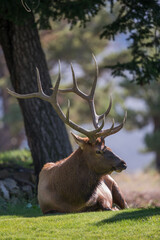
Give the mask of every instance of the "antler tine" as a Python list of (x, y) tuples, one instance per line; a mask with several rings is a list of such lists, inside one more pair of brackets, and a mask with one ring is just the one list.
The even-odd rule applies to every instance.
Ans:
[(97, 135), (102, 129), (104, 126), (105, 120), (105, 116), (100, 126), (96, 129), (92, 131), (87, 131), (85, 134), (90, 140), (91, 143), (95, 141), (96, 140), (98, 136)]
[(64, 89), (59, 89), (58, 91), (61, 93), (66, 93), (71, 92), (75, 93), (82, 98), (88, 101), (88, 96), (79, 89), (77, 83), (74, 71), (72, 64), (71, 65), (72, 76), (73, 82), (73, 86), (72, 88)]
[[(51, 97), (50, 102), (57, 113), (62, 120), (68, 125), (75, 130), (87, 136), (90, 140), (92, 143), (95, 139), (96, 133), (100, 131), (101, 131), (104, 126), (104, 122), (105, 116), (100, 126), (98, 126), (95, 130), (89, 131), (82, 128), (73, 122), (69, 119), (70, 106), (70, 102), (68, 99), (68, 104), (66, 116), (63, 113), (57, 101), (57, 94), (59, 90), (59, 86), (61, 78), (60, 61), (59, 62), (59, 73), (58, 78), (56, 82), (55, 86), (53, 90), (53, 93)], [(73, 81), (74, 87), (71, 89), (60, 90), (60, 92), (75, 92), (75, 93), (83, 98), (88, 101), (88, 96), (79, 90), (77, 85), (75, 76), (73, 68), (72, 64), (71, 66)]]
[[(115, 121), (114, 123), (114, 119), (112, 119), (112, 124), (110, 128), (96, 134), (97, 137), (101, 137), (104, 138), (108, 136), (109, 136), (114, 127)], [(105, 137), (104, 136), (105, 134)]]
[[(68, 101), (68, 105), (67, 110), (66, 117), (64, 117), (63, 121), (72, 128), (77, 131), (87, 136), (90, 140), (90, 142), (94, 142), (97, 137), (96, 134), (100, 131), (101, 131), (104, 126), (105, 119), (105, 115), (101, 124), (97, 129), (90, 131), (84, 129), (80, 127), (69, 119), (70, 103), (69, 99)], [(61, 112), (60, 106), (58, 106), (58, 110), (59, 108)]]
[(69, 122), (69, 118), (70, 108), (70, 100), (68, 98), (68, 105), (67, 109), (66, 118), (67, 122)]
[(72, 92), (73, 92), (80, 96), (81, 98), (86, 100), (87, 102), (88, 100), (88, 96), (79, 89), (77, 83), (74, 71), (72, 64), (71, 63), (71, 68), (73, 81), (73, 85)]
[(73, 91), (77, 91), (78, 89), (78, 88), (75, 75), (72, 63), (70, 64), (72, 73), (73, 85)]
[(97, 83), (98, 74), (99, 70), (98, 72), (98, 67), (96, 59), (93, 53), (92, 52), (92, 57), (95, 63), (95, 77), (92, 87), (91, 91), (89, 95), (90, 99), (92, 99), (93, 101), (94, 96)]
[(59, 87), (61, 79), (61, 68), (60, 59), (59, 61), (59, 71), (57, 80), (55, 84), (54, 90), (52, 95), (52, 99), (53, 97), (56, 101), (57, 100), (57, 96), (59, 89)]
[(95, 78), (93, 83), (92, 88), (89, 95), (87, 95), (84, 93), (79, 89), (77, 84), (75, 75), (74, 70), (72, 65), (71, 63), (71, 67), (73, 82), (73, 87), (71, 88), (66, 89), (62, 90), (61, 89), (57, 90), (62, 93), (72, 92), (75, 93), (83, 99), (87, 101), (89, 105), (92, 117), (93, 124), (96, 129), (99, 129), (99, 122), (105, 115), (106, 117), (111, 108), (112, 102), (110, 98), (110, 104), (108, 108), (105, 113), (99, 116), (97, 114), (95, 109), (94, 100), (94, 96), (97, 82), (98, 72), (98, 66), (94, 54), (92, 54), (93, 59), (95, 63)]
[(34, 93), (26, 94), (19, 94), (7, 88), (7, 92), (11, 95), (17, 98), (22, 99), (37, 98), (39, 98), (46, 101), (50, 102), (50, 97), (46, 95), (43, 91), (41, 84), (39, 72), (38, 68), (36, 67), (37, 76), (38, 92)]
[(103, 138), (104, 138), (111, 135), (116, 133), (122, 129), (124, 125), (124, 124), (126, 121), (127, 116), (127, 112), (126, 110), (124, 118), (122, 123), (116, 127), (115, 128), (113, 123), (112, 126), (110, 129), (105, 130), (98, 134)]
[(105, 116), (106, 117), (109, 113), (111, 109), (112, 105), (112, 98), (110, 95), (110, 100), (109, 105), (106, 111), (104, 112), (106, 113), (104, 113), (100, 115), (99, 114), (98, 120), (100, 120)]
[[(99, 133), (102, 129), (104, 126), (104, 121), (105, 123), (104, 118), (101, 124), (97, 129), (90, 131), (84, 129), (80, 127), (76, 124), (69, 120), (69, 117), (66, 117), (65, 122), (65, 123), (75, 130), (83, 134), (88, 137), (91, 143), (95, 141), (97, 137), (97, 133)], [(67, 109), (67, 113), (68, 115), (68, 111)]]
[(125, 115), (123, 121), (123, 122), (112, 130), (110, 135), (114, 134), (121, 130), (123, 127), (126, 121), (127, 117), (127, 112), (126, 110)]
[[(92, 87), (89, 95), (88, 95), (86, 100), (87, 100), (89, 105), (92, 117), (93, 123), (93, 124), (96, 129), (99, 128), (99, 118), (96, 112), (94, 102), (95, 89), (96, 89), (98, 74), (98, 67), (96, 59), (93, 53), (92, 56), (92, 57), (95, 63), (95, 79), (94, 79)], [(104, 115), (100, 118), (102, 119), (104, 116)]]
[[(90, 140), (90, 142), (94, 142), (95, 141), (97, 137), (96, 134), (100, 131), (101, 131), (104, 126), (105, 118), (105, 116), (101, 124), (97, 129), (89, 131), (90, 130), (85, 130), (85, 129), (79, 126), (73, 122), (69, 119), (70, 102), (69, 100), (68, 102), (68, 106), (66, 116), (65, 118), (64, 114), (62, 112), (62, 111), (59, 105), (57, 103), (55, 108), (56, 110), (56, 111), (63, 121), (69, 126), (73, 129), (87, 136)], [(63, 115), (60, 114), (62, 113)]]
[(25, 1), (24, 3), (23, 0), (21, 0), (21, 2), (23, 6), (27, 12), (31, 12), (31, 10)]
[[(86, 94), (81, 91), (78, 87), (74, 71), (72, 64), (71, 62), (71, 67), (73, 82), (73, 87), (68, 89), (59, 89), (59, 92), (64, 93), (69, 92), (73, 92), (80, 96), (82, 98), (89, 102), (90, 101), (92, 101), (94, 97), (95, 90), (97, 82), (98, 72), (98, 66), (94, 55), (92, 54), (93, 59), (95, 63), (96, 74), (91, 91), (89, 95)], [(101, 119), (103, 118), (102, 116)]]
[(45, 93), (43, 91), (41, 82), (40, 77), (39, 71), (37, 67), (36, 68), (37, 78), (38, 92), (41, 93)]

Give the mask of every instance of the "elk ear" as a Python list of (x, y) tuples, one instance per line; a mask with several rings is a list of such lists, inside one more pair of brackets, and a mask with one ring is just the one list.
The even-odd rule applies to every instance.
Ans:
[(76, 135), (71, 132), (72, 135), (75, 141), (79, 146), (82, 150), (84, 146), (84, 139), (83, 138), (78, 136), (79, 135)]

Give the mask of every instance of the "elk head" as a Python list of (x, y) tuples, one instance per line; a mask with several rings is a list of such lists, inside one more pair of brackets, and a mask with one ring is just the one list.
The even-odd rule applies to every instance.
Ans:
[(82, 158), (84, 155), (85, 160), (87, 163), (89, 167), (89, 169), (91, 169), (98, 174), (102, 175), (109, 174), (114, 171), (119, 172), (120, 172), (125, 169), (127, 167), (125, 162), (112, 152), (112, 151), (109, 147), (105, 146), (105, 142), (103, 137), (98, 137), (95, 142), (91, 143), (89, 139), (90, 138), (83, 138), (76, 135), (72, 133), (73, 136), (75, 141), (79, 146), (82, 152)]
[[(72, 133), (75, 140), (85, 154), (89, 154), (87, 159), (93, 159), (87, 164), (93, 165), (90, 167), (97, 169), (96, 172), (102, 173), (106, 168), (105, 172), (110, 172), (114, 170), (120, 171), (126, 168), (126, 164), (107, 147), (106, 147), (104, 143), (104, 139), (108, 136), (116, 133), (121, 130), (126, 120), (126, 113), (122, 123), (115, 128), (113, 119), (112, 125), (109, 129), (101, 130), (103, 129), (106, 116), (108, 115), (111, 109), (112, 104), (112, 100), (110, 97), (110, 102), (106, 112), (100, 115), (97, 115), (95, 108), (94, 102), (94, 98), (97, 81), (98, 73), (98, 68), (94, 54), (93, 57), (95, 64), (95, 78), (89, 95), (87, 95), (78, 88), (73, 68), (71, 63), (71, 67), (73, 82), (73, 87), (66, 89), (59, 89), (60, 82), (61, 78), (60, 63), (59, 64), (59, 74), (55, 86), (52, 90), (54, 91), (51, 96), (46, 95), (43, 91), (41, 84), (39, 73), (38, 69), (36, 67), (37, 73), (37, 77), (38, 91), (37, 93), (23, 94), (19, 94), (12, 91), (8, 89), (8, 93), (15, 97), (23, 99), (34, 98), (34, 97), (39, 98), (45, 101), (50, 102), (54, 109), (62, 120), (62, 121), (73, 129), (86, 136), (85, 138), (79, 137)], [(87, 101), (91, 112), (93, 124), (95, 129), (90, 131), (83, 128), (77, 125), (77, 124), (70, 120), (69, 115), (70, 107), (70, 103), (68, 100), (68, 106), (66, 116), (62, 111), (58, 102), (57, 99), (58, 92), (65, 93), (72, 92), (76, 94), (86, 101)], [(101, 167), (99, 162), (101, 161)]]

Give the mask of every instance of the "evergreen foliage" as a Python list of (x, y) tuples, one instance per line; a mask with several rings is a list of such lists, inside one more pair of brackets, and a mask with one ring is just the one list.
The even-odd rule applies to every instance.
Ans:
[[(147, 0), (133, 0), (129, 1), (125, 0), (118, 0), (119, 6), (119, 11), (118, 16), (115, 16), (115, 20), (110, 24), (105, 26), (100, 38), (114, 39), (117, 34), (121, 33), (125, 33), (128, 35), (127, 40), (131, 43), (129, 47), (131, 50), (132, 58), (129, 62), (125, 63), (119, 63), (113, 66), (105, 66), (113, 69), (113, 75), (120, 75), (124, 77), (128, 77), (125, 71), (127, 70), (130, 74), (131, 80), (141, 85), (148, 83), (152, 81), (157, 80), (160, 75), (160, 57), (160, 20), (159, 16), (160, 10), (160, 1), (156, 0), (151, 1)], [(113, 9), (113, 15), (114, 13), (114, 7)]]
[(146, 146), (146, 150), (151, 152), (155, 152), (156, 156), (155, 158), (156, 162), (156, 166), (159, 171), (160, 171), (160, 116), (159, 112), (160, 106), (160, 94), (159, 96), (160, 88), (160, 82), (153, 82), (151, 83), (149, 88), (146, 88), (149, 86), (144, 86), (143, 88), (139, 88), (136, 84), (132, 84), (127, 81), (125, 81), (120, 85), (125, 88), (125, 92), (126, 96), (134, 96), (135, 99), (143, 100), (145, 104), (143, 109), (139, 110), (134, 110), (130, 108), (128, 110), (128, 126), (133, 129), (138, 127), (139, 128), (146, 127), (149, 123), (153, 123), (153, 128), (152, 132), (147, 133), (144, 139), (145, 141)]
[(160, 151), (160, 130), (158, 129), (157, 131), (146, 135), (145, 137), (145, 141), (147, 145), (149, 151), (154, 151), (159, 153)]
[(24, 5), (28, 6), (35, 15), (37, 15), (36, 22), (41, 29), (45, 29), (50, 27), (50, 19), (59, 21), (63, 19), (67, 19), (70, 24), (75, 25), (79, 20), (81, 26), (85, 26), (86, 22), (90, 21), (92, 17), (96, 15), (101, 8), (105, 6), (105, 0), (88, 0), (90, 1), (82, 0), (78, 1), (68, 0), (70, 1), (62, 0), (27, 0), (17, 1), (11, 0), (7, 1), (5, 0), (1, 0), (0, 7), (0, 15), (5, 16), (5, 18), (16, 23), (21, 23), (33, 13), (25, 11)]
[[(91, 18), (98, 14), (101, 9), (105, 7), (107, 12), (111, 12), (112, 20), (110, 24), (104, 22), (101, 33), (101, 38), (114, 39), (117, 34), (122, 33), (127, 33), (127, 39), (130, 44), (129, 48), (131, 49), (132, 59), (125, 63), (118, 63), (114, 65), (105, 65), (113, 70), (113, 75), (115, 76), (119, 75), (124, 77), (128, 76), (129, 71), (131, 80), (142, 85), (158, 79), (159, 75), (160, 61), (159, 57), (160, 53), (160, 20), (159, 16), (160, 8), (160, 0), (155, 0), (151, 1), (147, 0), (133, 0), (129, 1), (125, 0), (116, 0), (118, 1), (110, 0), (79, 0), (75, 1), (71, 0), (68, 1), (64, 0), (26, 0), (19, 1), (9, 0), (11, 1), (1, 0), (0, 7), (0, 14), (5, 19), (21, 24), (33, 13), (36, 17), (36, 24), (41, 29), (51, 28), (51, 19), (54, 21), (60, 21), (66, 18), (72, 28), (75, 24), (85, 27), (87, 22), (91, 20)], [(31, 12), (27, 12), (22, 3), (24, 2), (31, 10)], [(127, 69), (127, 75), (125, 74)]]

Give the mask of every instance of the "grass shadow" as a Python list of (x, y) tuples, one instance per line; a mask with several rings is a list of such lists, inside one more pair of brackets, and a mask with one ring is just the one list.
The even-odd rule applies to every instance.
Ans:
[(97, 226), (107, 224), (113, 223), (126, 220), (133, 220), (144, 219), (152, 216), (159, 215), (160, 215), (160, 208), (149, 208), (145, 209), (140, 209), (134, 210), (130, 212), (124, 211), (126, 212), (121, 211), (117, 213), (117, 214), (112, 217), (108, 219), (105, 219), (101, 221), (96, 223)]
[(17, 209), (15, 210), (6, 210), (0, 211), (0, 217), (3, 216), (15, 216), (27, 218), (38, 217), (42, 217), (43, 215), (40, 210), (38, 211), (37, 209), (36, 211), (33, 209), (29, 209), (21, 210)]
[(4, 204), (3, 208), (1, 205), (0, 208), (0, 216), (17, 216), (27, 218), (27, 217), (30, 218), (35, 217), (33, 218), (43, 217), (54, 216), (65, 215), (69, 213), (52, 212), (46, 213), (48, 214), (43, 214), (39, 206), (37, 205), (33, 205), (33, 206), (28, 208), (27, 205), (23, 204), (15, 204), (17, 205), (10, 204), (6, 204), (6, 207)]

